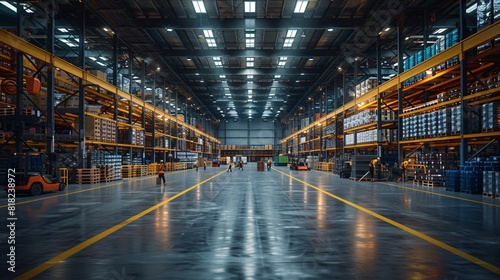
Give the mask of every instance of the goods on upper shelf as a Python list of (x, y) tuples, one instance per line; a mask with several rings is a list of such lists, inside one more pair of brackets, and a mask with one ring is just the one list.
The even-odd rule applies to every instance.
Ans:
[[(429, 46), (424, 50), (419, 51), (416, 53), (406, 58), (403, 62), (403, 70), (406, 71), (410, 69), (437, 54), (458, 43), (459, 41), (459, 34), (458, 29), (454, 29), (443, 36), (437, 35), (438, 36), (442, 36), (437, 39), (436, 43)], [(419, 73), (421, 74), (416, 75), (403, 83), (403, 87), (406, 87), (410, 85), (426, 78), (434, 73), (450, 67), (458, 63), (458, 56), (451, 59), (434, 67), (427, 72)]]
[[(350, 117), (344, 119), (344, 126), (343, 124), (344, 129), (348, 129), (360, 126), (365, 124), (377, 122), (377, 111), (373, 110), (364, 110)], [(381, 113), (381, 119), (384, 120), (393, 120), (395, 119), (395, 115), (393, 111), (386, 110), (382, 110)]]
[[(380, 130), (380, 140), (378, 134), (378, 130), (374, 129), (369, 131), (358, 132), (351, 134), (345, 134), (345, 145), (351, 145), (364, 143), (377, 142), (396, 142), (397, 138), (397, 130), (391, 129), (384, 129)], [(354, 143), (354, 135), (356, 135), (356, 143)]]
[(362, 82), (357, 85), (356, 86), (356, 91), (355, 89), (356, 95), (356, 97), (359, 97), (363, 95), (369, 91), (377, 87), (377, 81), (376, 77), (369, 77), (369, 78)]

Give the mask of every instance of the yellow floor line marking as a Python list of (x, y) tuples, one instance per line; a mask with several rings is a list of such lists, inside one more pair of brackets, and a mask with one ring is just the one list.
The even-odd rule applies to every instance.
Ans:
[(198, 187), (215, 178), (225, 173), (225, 171), (223, 171), (178, 193), (171, 197), (133, 216), (110, 228), (104, 231), (56, 256), (38, 266), (23, 274), (14, 279), (30, 279), (38, 275), (44, 271), (50, 268), (56, 264), (68, 258), (82, 250), (90, 246), (133, 222), (159, 208), (165, 205), (179, 197)]
[[(398, 188), (420, 192), (449, 198), (471, 202), (483, 205), (491, 206), (496, 207), (500, 207), (500, 204), (495, 204), (482, 201), (474, 200), (455, 196), (439, 193), (420, 189), (416, 189), (411, 187), (402, 186), (389, 183), (381, 182), (375, 182), (377, 183), (389, 186), (397, 187)], [(321, 171), (316, 171), (316, 172), (321, 173), (326, 173)], [(327, 174), (330, 175), (334, 175), (332, 174)]]
[(462, 251), (436, 239), (429, 236), (409, 227), (388, 218), (379, 214), (340, 197), (319, 188), (308, 183), (283, 172), (279, 171), (278, 172), (290, 178), (310, 187), (331, 197), (355, 208), (381, 220), (403, 230), (439, 247), (459, 256), (467, 260), (493, 272), (500, 275), (500, 268)]
[(491, 206), (496, 207), (500, 207), (500, 204), (495, 204), (481, 201), (464, 198), (450, 195), (446, 194), (438, 193), (426, 190), (418, 189), (410, 187), (397, 185), (388, 183), (380, 183), (382, 184), (408, 190), (410, 190), (425, 193), (444, 197), (471, 202), (483, 205)]
[[(16, 201), (16, 206), (19, 205), (26, 204), (34, 202), (46, 200), (48, 199), (62, 197), (86, 192), (101, 189), (110, 187), (118, 185), (124, 182), (134, 182), (149, 179), (154, 175), (149, 175), (144, 177), (136, 178), (126, 178), (126, 180), (122, 179), (116, 182), (104, 185), (105, 186), (100, 186), (82, 190), (60, 194), (33, 199), (25, 201)], [(180, 171), (175, 171), (170, 173), (166, 173), (166, 177), (179, 173), (187, 171), (188, 170), (184, 170)], [(3, 208), (7, 207), (9, 205), (0, 205), (0, 209)], [(131, 179), (133, 180), (128, 180)]]

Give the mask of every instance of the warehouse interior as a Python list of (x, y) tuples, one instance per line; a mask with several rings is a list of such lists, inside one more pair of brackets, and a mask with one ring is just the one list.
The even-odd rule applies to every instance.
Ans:
[[(0, 204), (1, 214), (14, 227), (0, 237), (21, 245), (8, 248), (7, 259), (0, 267), (13, 272), (17, 259), (18, 271), (11, 275), (20, 279), (69, 279), (73, 278), (110, 279), (210, 279), (498, 279), (500, 263), (498, 248), (500, 179), (500, 0), (215, 0), (125, 0), (20, 0), (0, 2), (0, 180), (7, 204)], [(56, 233), (63, 237), (57, 240), (43, 239)]]
[[(2, 135), (2, 151), (60, 153), (58, 161), (70, 169), (70, 181), (76, 182), (76, 169), (93, 168), (104, 165), (146, 165), (160, 161), (185, 163), (182, 167), (191, 168), (198, 158), (219, 161), (242, 155), (250, 161), (273, 159), (279, 155), (288, 156), (290, 161), (310, 161), (313, 168), (342, 173), (347, 161), (352, 164), (351, 177), (361, 178), (371, 157), (380, 156), (386, 172), (410, 158), (411, 173), (419, 173), (422, 180), (444, 183), (446, 171), (475, 164), (468, 161), (498, 155), (498, 51), (496, 40), (499, 1), (345, 1), (243, 1), (239, 2), (169, 1), (165, 2), (147, 1), (3, 1), (0, 7), (2, 32)], [(30, 94), (33, 79), (38, 92)]]

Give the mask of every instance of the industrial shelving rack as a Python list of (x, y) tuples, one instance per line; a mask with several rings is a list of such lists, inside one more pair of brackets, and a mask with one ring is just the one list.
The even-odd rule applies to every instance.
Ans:
[[(494, 43), (500, 33), (500, 23), (497, 22), (463, 40), (391, 79), (329, 113), (325, 116), (294, 132), (281, 140), (283, 153), (300, 154), (319, 152), (314, 145), (306, 145), (318, 139), (317, 127), (325, 127), (324, 133), (320, 136), (320, 140), (326, 139), (322, 149), (340, 154), (377, 153), (394, 154), (395, 160), (401, 160), (405, 155), (423, 147), (430, 149), (453, 150), (459, 153), (460, 159), (456, 164), (455, 168), (465, 163), (470, 155), (482, 149), (494, 139), (500, 137), (499, 118), (496, 110), (500, 97), (500, 85), (495, 78), (499, 71), (496, 61), (500, 52), (500, 45)], [(465, 122), (465, 131), (460, 130), (428, 133), (420, 133), (415, 136), (403, 138), (403, 123), (407, 118), (436, 112), (452, 107), (458, 108)], [(370, 110), (376, 113), (375, 118), (363, 124), (345, 128), (345, 119), (366, 110)], [(368, 131), (376, 131), (372, 141), (361, 143), (355, 140), (351, 144), (346, 144), (346, 137)], [(392, 111), (396, 113), (393, 119), (383, 120), (384, 111)], [(486, 120), (479, 117), (487, 114), (492, 124), (486, 127), (480, 127)], [(424, 126), (421, 131), (435, 131), (426, 127), (430, 122), (422, 122), (414, 127)], [(487, 42), (492, 42), (489, 49), (477, 50)], [(483, 113), (489, 105), (493, 113)], [(444, 120), (451, 117), (443, 116)], [(301, 143), (301, 138), (307, 140)], [(330, 144), (325, 145), (327, 139)]]
[[(54, 140), (56, 151), (65, 153), (73, 159), (72, 168), (89, 165), (78, 150), (86, 150), (85, 155), (92, 150), (101, 150), (116, 154), (121, 153), (128, 156), (131, 163), (141, 157), (141, 163), (145, 165), (144, 154), (156, 153), (160, 159), (180, 151), (195, 151), (201, 156), (210, 157), (219, 155), (220, 140), (174, 116), (142, 99), (107, 82), (105, 77), (96, 76), (100, 73), (86, 71), (29, 43), (4, 29), (0, 29), (0, 80), (15, 79), (19, 68), (23, 73), (23, 80), (35, 74), (41, 80), (42, 92), (37, 96), (29, 95), (23, 92), (23, 109), (16, 113), (17, 96), (6, 94), (6, 88), (2, 88), (0, 96), (0, 104), (2, 119), (0, 146), (3, 151), (13, 151), (17, 148), (12, 140), (21, 134), (24, 150), (33, 150), (44, 151), (48, 140), (46, 124), (48, 117), (46, 88), (50, 86), (49, 72), (52, 71), (55, 101), (53, 109), (54, 119)], [(80, 92), (84, 92), (84, 109), (80, 108), (79, 98)], [(15, 124), (17, 119), (25, 123), (32, 122), (32, 124), (21, 128)], [(17, 53), (23, 55), (22, 68), (18, 67)]]

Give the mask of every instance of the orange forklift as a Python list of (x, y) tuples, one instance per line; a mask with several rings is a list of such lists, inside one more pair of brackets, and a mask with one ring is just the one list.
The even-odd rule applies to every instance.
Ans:
[[(16, 192), (26, 192), (34, 196), (42, 194), (44, 192), (57, 191), (64, 191), (66, 187), (65, 183), (61, 179), (60, 172), (58, 166), (57, 154), (53, 153), (23, 153), (21, 154), (15, 154), (9, 157), (8, 167), (3, 170), (15, 169), (15, 188)], [(7, 174), (1, 174), (2, 180), (4, 184), (4, 190), (8, 191), (7, 178)]]
[(302, 159), (294, 158), (293, 160), (292, 158), (292, 163), (290, 164), (290, 168), (291, 170), (306, 171), (310, 170), (304, 159)]

